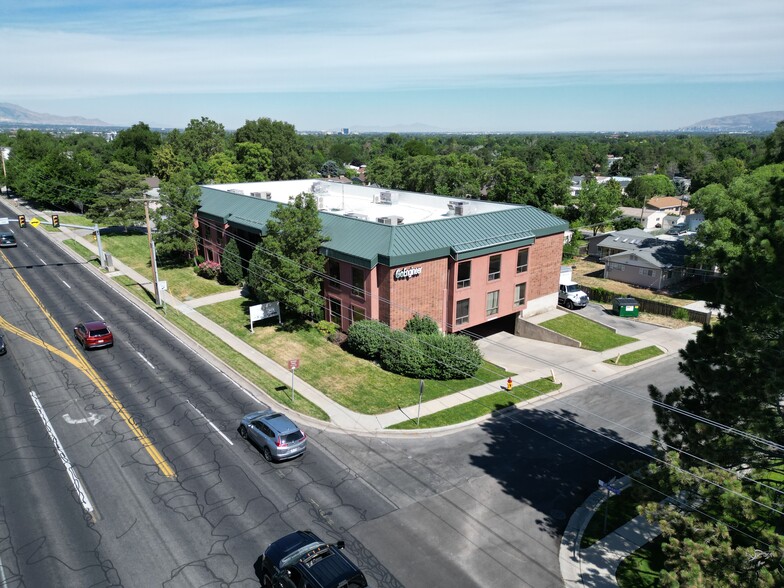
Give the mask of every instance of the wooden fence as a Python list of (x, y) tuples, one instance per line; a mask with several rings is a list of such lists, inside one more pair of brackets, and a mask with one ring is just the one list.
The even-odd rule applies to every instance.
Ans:
[(612, 303), (614, 298), (619, 297), (631, 297), (638, 301), (640, 311), (664, 316), (674, 316), (677, 310), (678, 315), (685, 311), (688, 315), (688, 320), (694, 322), (705, 324), (710, 323), (713, 314), (710, 310), (703, 312), (665, 303), (637, 297), (627, 292), (623, 293), (611, 292), (602, 288), (592, 288), (580, 284), (580, 288), (587, 293), (590, 299), (597, 302)]

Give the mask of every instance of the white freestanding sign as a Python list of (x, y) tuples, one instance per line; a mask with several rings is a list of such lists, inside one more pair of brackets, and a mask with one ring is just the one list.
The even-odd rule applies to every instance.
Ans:
[(281, 321), (279, 306), (279, 302), (275, 301), (256, 305), (249, 307), (251, 332), (253, 333), (253, 327), (254, 321), (257, 321), (276, 316), (279, 318), (279, 324)]

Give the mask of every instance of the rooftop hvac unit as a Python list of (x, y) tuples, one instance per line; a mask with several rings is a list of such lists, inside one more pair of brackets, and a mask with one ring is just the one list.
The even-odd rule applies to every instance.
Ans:
[(454, 205), (454, 212), (455, 216), (462, 216), (468, 213), (467, 207), (466, 203), (462, 202), (455, 202)]
[(271, 200), (271, 192), (252, 192), (249, 194), (253, 197), (261, 199)]
[(240, 189), (228, 189), (228, 192), (244, 195), (244, 191)]
[(314, 182), (312, 188), (313, 193), (315, 194), (324, 193), (328, 192), (328, 187), (326, 183), (322, 182)]
[(324, 199), (321, 195), (317, 199), (317, 207), (319, 210), (323, 210), (325, 208)]
[(380, 192), (378, 196), (379, 203), (384, 204), (392, 204), (397, 202), (397, 195), (393, 195), (391, 191), (385, 191)]
[(362, 220), (368, 220), (368, 216), (364, 214), (349, 212), (344, 215), (345, 217)]
[(378, 223), (395, 226), (398, 225), (403, 224), (403, 218), (398, 216), (386, 216), (384, 217), (379, 217), (376, 219)]

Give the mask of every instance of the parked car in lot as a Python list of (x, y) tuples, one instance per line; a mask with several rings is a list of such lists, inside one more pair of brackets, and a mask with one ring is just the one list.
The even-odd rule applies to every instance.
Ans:
[(365, 588), (368, 584), (363, 573), (342, 551), (345, 545), (343, 541), (332, 544), (326, 544), (310, 531), (297, 531), (272, 542), (262, 555), (262, 587), (267, 588), (291, 588), (307, 586), (313, 588)]
[(286, 416), (270, 409), (250, 413), (244, 416), (238, 428), (240, 436), (255, 443), (258, 447), (267, 461), (277, 461), (296, 457), (305, 451), (307, 444), (307, 436), (297, 425)]
[(77, 324), (74, 328), (74, 336), (81, 344), (84, 349), (92, 349), (113, 346), (113, 335), (105, 322), (101, 321), (90, 321)]
[(8, 351), (7, 350), (4, 338), (2, 333), (0, 333), (0, 355), (4, 354)]
[(17, 243), (14, 234), (10, 232), (2, 231), (4, 232), (0, 232), (0, 247), (16, 247)]

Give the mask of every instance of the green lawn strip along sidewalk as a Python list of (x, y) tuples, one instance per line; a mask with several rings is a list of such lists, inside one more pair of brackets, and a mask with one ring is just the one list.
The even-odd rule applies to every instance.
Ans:
[[(664, 499), (665, 495), (651, 488), (638, 484), (634, 484), (617, 495), (611, 494), (608, 500), (600, 505), (590, 520), (582, 536), (580, 548), (584, 549), (603, 539), (607, 534), (611, 533), (634, 518), (638, 516), (637, 506), (649, 502), (658, 502)], [(607, 514), (606, 533), (605, 530), (605, 510)]]
[[(238, 289), (237, 286), (224, 285), (215, 280), (203, 278), (196, 274), (193, 266), (170, 268), (159, 266), (159, 280), (166, 281), (169, 293), (179, 300), (187, 300)], [(150, 249), (147, 236), (139, 234), (113, 234), (101, 236), (103, 250), (108, 252), (126, 265), (152, 281), (152, 272), (150, 258)]]
[[(213, 354), (246, 378), (253, 382), (269, 396), (282, 405), (286, 406), (300, 413), (326, 422), (330, 420), (328, 415), (319, 407), (295, 391), (293, 403), (291, 396), (291, 388), (285, 384), (273, 377), (250, 360), (233, 349), (216, 336), (203, 328), (175, 309), (168, 306), (164, 314), (161, 309), (156, 309), (165, 319), (174, 324)], [(150, 297), (149, 293), (128, 276), (118, 276), (115, 280), (133, 293), (148, 305), (154, 308), (154, 302)]]
[(663, 538), (660, 536), (634, 552), (628, 557), (621, 561), (616, 573), (616, 579), (620, 588), (654, 588), (659, 586), (659, 572), (664, 569), (665, 559), (662, 550)]
[(655, 346), (649, 346), (635, 351), (620, 355), (617, 362), (615, 358), (606, 360), (604, 363), (623, 366), (628, 366), (663, 354), (664, 352), (659, 347)]
[(457, 406), (424, 416), (420, 420), (418, 428), (415, 419), (406, 421), (393, 425), (387, 428), (404, 430), (442, 427), (469, 421), (516, 404), (522, 401), (542, 395), (560, 388), (562, 384), (555, 384), (548, 378), (543, 378), (523, 385), (513, 387), (510, 392), (504, 391), (491, 394), (475, 400), (471, 400)]
[[(286, 322), (280, 327), (275, 321), (254, 325), (254, 333), (249, 332), (248, 300), (238, 299), (200, 307), (200, 312), (282, 366), (287, 366), (290, 359), (301, 359), (296, 375), (335, 401), (351, 410), (365, 414), (378, 414), (413, 405), (419, 401), (419, 379), (406, 377), (384, 371), (375, 363), (356, 357), (330, 342), (309, 323), (303, 322), (294, 323)], [(503, 380), (514, 374), (484, 361), (478, 372), (472, 378), (442, 381), (425, 380), (423, 392), (423, 402), (441, 397), (489, 382)]]
[(72, 239), (67, 239), (62, 242), (70, 248), (79, 255), (84, 258), (87, 262), (91, 263), (97, 267), (100, 267), (100, 263), (96, 255), (94, 254), (88, 249), (76, 241)]
[(543, 322), (541, 326), (581, 342), (583, 349), (594, 351), (602, 351), (637, 341), (635, 338), (619, 335), (610, 329), (572, 313), (568, 313), (559, 317)]

